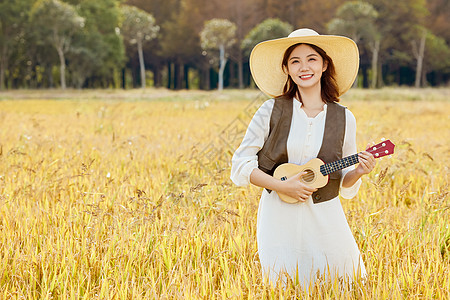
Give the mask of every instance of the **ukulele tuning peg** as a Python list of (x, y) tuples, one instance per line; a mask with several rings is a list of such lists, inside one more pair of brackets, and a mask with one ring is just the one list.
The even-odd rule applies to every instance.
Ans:
[(385, 141), (386, 140), (383, 136), (381, 139), (381, 141)]

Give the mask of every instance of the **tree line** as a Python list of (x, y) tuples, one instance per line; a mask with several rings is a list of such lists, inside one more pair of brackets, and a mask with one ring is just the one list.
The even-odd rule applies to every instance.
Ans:
[(380, 87), (385, 85), (432, 86), (447, 85), (450, 78), (450, 32), (448, 24), (450, 17), (450, 3), (446, 0), (368, 0), (364, 1), (322, 0), (309, 1), (301, 0), (279, 1), (271, 0), (36, 0), (0, 0), (0, 89), (31, 88), (129, 88), (150, 86), (180, 89), (198, 88), (203, 89), (242, 88), (253, 86), (248, 64), (251, 49), (260, 41), (287, 36), (293, 29), (304, 27), (312, 28), (322, 34), (336, 34), (349, 36), (358, 44), (361, 56), (360, 70), (356, 84), (361, 87)]

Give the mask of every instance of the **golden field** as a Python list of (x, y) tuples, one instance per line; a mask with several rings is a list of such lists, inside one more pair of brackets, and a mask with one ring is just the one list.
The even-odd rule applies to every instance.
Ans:
[(449, 199), (450, 131), (450, 89), (442, 89), (406, 89), (352, 90), (343, 97), (342, 104), (350, 108), (357, 118), (359, 146), (362, 150), (367, 143), (389, 137), (396, 145), (396, 153), (390, 158), (379, 160), (374, 172), (365, 177), (358, 196), (351, 200), (341, 200), (350, 225), (362, 253), (369, 276), (366, 282), (358, 281), (350, 289), (335, 282), (319, 282), (311, 291), (303, 291), (293, 282), (272, 287), (263, 281), (257, 253), (256, 236), (256, 219), (260, 189), (253, 187), (241, 188), (233, 186), (229, 178), (231, 154), (238, 144), (252, 113), (265, 98), (253, 90), (216, 92), (154, 90), (112, 91), (0, 91), (0, 299), (446, 299), (450, 298), (450, 208)]

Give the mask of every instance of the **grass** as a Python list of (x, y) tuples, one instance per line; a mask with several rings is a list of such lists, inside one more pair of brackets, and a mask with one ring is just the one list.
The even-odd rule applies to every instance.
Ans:
[(290, 281), (286, 287), (268, 285), (262, 279), (256, 244), (256, 218), (260, 189), (253, 187), (241, 188), (233, 186), (229, 179), (230, 155), (238, 144), (253, 111), (264, 99), (254, 90), (215, 92), (187, 91), (173, 92), (161, 89), (141, 91), (9, 91), (0, 93), (0, 243), (0, 298), (7, 299), (277, 299), (404, 299), (446, 299), (450, 297), (449, 267), (450, 263), (450, 208), (448, 197), (450, 137), (448, 89), (411, 90), (407, 89), (351, 90), (341, 102), (351, 109), (358, 121), (358, 142), (361, 149), (369, 142), (389, 138), (397, 145), (395, 156), (379, 161), (375, 171), (365, 178), (358, 197), (342, 201), (349, 223), (363, 256), (368, 273), (368, 282), (356, 282), (352, 289), (344, 289), (336, 282), (322, 282), (306, 292)]

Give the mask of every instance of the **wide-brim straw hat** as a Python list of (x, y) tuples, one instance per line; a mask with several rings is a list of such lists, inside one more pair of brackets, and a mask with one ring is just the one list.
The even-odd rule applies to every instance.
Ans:
[(332, 60), (334, 64), (336, 72), (335, 78), (337, 82), (340, 96), (350, 89), (357, 75), (359, 67), (359, 52), (356, 43), (347, 37), (330, 35), (320, 35), (312, 29), (302, 28), (292, 32), (288, 37), (261, 42), (254, 47), (250, 56), (250, 67), (251, 73), (256, 84), (263, 92), (272, 97), (281, 95), (288, 76), (282, 68), (282, 62), (285, 51), (291, 46), (298, 43), (306, 43), (315, 45), (323, 49)]

